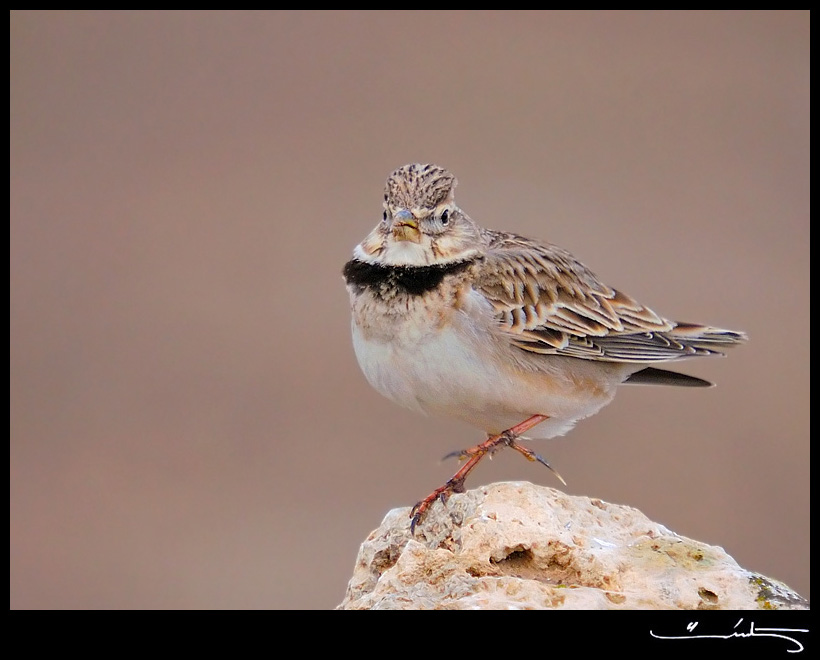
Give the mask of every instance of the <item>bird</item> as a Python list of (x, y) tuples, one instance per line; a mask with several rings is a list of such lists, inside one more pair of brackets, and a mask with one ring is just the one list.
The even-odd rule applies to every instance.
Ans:
[(445, 504), (450, 494), (464, 492), (465, 479), (483, 457), (508, 447), (552, 469), (550, 463), (518, 441), (561, 436), (611, 402), (621, 384), (645, 384), (708, 387), (709, 381), (654, 365), (700, 356), (722, 356), (724, 350), (748, 340), (745, 332), (670, 320), (604, 282), (563, 247), (510, 232), (483, 228), (455, 203), (456, 178), (449, 170), (435, 164), (411, 163), (394, 170), (385, 181), (382, 219), (354, 249), (342, 272), (350, 300), (353, 349), (363, 374), (374, 389), (397, 404), (423, 414), (460, 420), (486, 433), (487, 440), (451, 455), (462, 459), (460, 470), (411, 509), (411, 535), (437, 500)]

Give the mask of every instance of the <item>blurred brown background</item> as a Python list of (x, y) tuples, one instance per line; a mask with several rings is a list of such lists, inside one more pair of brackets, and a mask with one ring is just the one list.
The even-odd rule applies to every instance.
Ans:
[[(107, 12), (11, 11), (10, 20), (10, 605), (14, 608), (332, 608), (342, 600), (359, 544), (391, 507), (411, 505), (449, 477), (456, 466), (440, 456), (483, 439), (471, 428), (416, 416), (383, 399), (365, 383), (353, 356), (341, 269), (354, 247), (380, 218), (384, 177), (406, 161), (436, 162), (459, 176), (458, 201), (480, 224), (551, 240), (569, 249), (607, 282), (671, 317), (747, 330), (752, 341), (724, 359), (686, 362), (681, 369), (719, 383), (711, 390), (624, 388), (614, 403), (568, 435), (536, 446), (568, 480), (568, 491), (633, 506), (680, 534), (723, 547), (744, 567), (783, 581), (809, 598), (809, 12)], [(498, 480), (524, 480), (559, 487), (549, 471), (505, 451), (471, 475), (468, 488)]]

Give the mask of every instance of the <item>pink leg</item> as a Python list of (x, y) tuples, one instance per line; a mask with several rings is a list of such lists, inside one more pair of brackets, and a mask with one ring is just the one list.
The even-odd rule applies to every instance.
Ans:
[[(416, 504), (411, 511), (411, 534), (414, 533), (415, 527), (419, 524), (434, 501), (440, 498), (444, 503), (449, 493), (459, 493), (464, 492), (464, 482), (467, 476), (476, 466), (485, 455), (494, 453), (503, 446), (509, 446), (525, 456), (528, 460), (537, 461), (552, 469), (550, 465), (542, 458), (527, 448), (518, 444), (516, 440), (519, 436), (548, 418), (548, 416), (536, 414), (500, 434), (488, 437), (486, 441), (469, 449), (455, 453), (459, 457), (468, 459), (466, 463), (441, 487)], [(555, 474), (563, 482), (560, 475)]]

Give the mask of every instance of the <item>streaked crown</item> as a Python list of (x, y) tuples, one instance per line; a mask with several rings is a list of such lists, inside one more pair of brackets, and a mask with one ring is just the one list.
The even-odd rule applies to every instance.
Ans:
[(441, 167), (433, 164), (419, 164), (415, 163), (406, 165), (396, 170), (388, 177), (385, 188), (385, 202), (389, 207), (410, 209), (415, 208), (434, 208), (452, 196), (457, 180), (453, 174)]

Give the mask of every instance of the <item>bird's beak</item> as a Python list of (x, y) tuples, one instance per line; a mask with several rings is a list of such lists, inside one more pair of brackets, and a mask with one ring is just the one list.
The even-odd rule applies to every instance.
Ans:
[[(418, 222), (409, 213), (397, 215), (396, 221), (393, 226), (392, 233), (394, 240), (399, 241), (409, 241), (415, 243), (421, 243), (421, 233), (418, 227)], [(405, 215), (408, 217), (401, 217)]]

